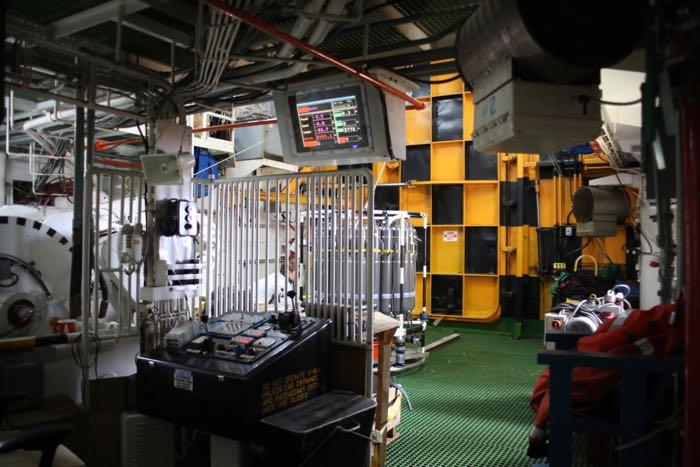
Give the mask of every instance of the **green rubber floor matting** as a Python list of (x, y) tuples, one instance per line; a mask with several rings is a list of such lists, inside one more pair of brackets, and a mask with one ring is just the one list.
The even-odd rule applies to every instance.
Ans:
[(487, 467), (529, 466), (546, 463), (546, 460), (534, 460), (526, 457), (527, 437), (533, 416), (528, 404), (534, 383), (544, 367), (536, 364), (536, 352), (542, 345), (541, 339), (526, 339), (516, 340), (506, 336), (468, 333), (458, 327), (443, 323), (436, 327), (428, 326), (428, 342), (456, 332), (461, 334), (461, 338), (433, 351), (423, 368), (395, 376), (394, 380), (402, 384), (409, 394), (413, 407), (412, 413), (404, 401), (398, 431), (401, 435), (388, 448), (387, 466), (460, 466)]

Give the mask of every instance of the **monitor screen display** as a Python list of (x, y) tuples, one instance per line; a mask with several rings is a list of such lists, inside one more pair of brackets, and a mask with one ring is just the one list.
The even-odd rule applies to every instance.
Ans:
[(369, 146), (369, 140), (364, 111), (363, 95), (360, 86), (353, 86), (301, 94), (297, 94), (289, 98), (295, 142), (298, 152), (309, 152), (339, 149), (351, 149)]

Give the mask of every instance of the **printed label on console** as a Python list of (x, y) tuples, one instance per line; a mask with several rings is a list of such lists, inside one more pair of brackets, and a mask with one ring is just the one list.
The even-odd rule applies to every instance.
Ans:
[(181, 389), (192, 391), (193, 389), (193, 379), (192, 372), (190, 371), (180, 369), (176, 369), (174, 373), (174, 387)]
[(263, 384), (261, 393), (262, 405), (262, 414), (268, 414), (301, 402), (307, 399), (320, 388), (320, 368), (316, 367), (286, 376)]

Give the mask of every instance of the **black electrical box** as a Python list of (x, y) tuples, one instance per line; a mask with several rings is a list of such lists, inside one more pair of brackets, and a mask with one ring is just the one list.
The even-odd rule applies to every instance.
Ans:
[(187, 200), (177, 199), (170, 199), (157, 202), (156, 207), (156, 223), (158, 231), (161, 235), (168, 237), (173, 236), (194, 236), (198, 235), (200, 227), (196, 203)]
[(305, 317), (294, 331), (284, 332), (276, 322), (275, 318), (260, 314), (235, 313), (242, 316), (228, 321), (215, 321), (208, 323), (209, 335), (202, 334), (182, 347), (157, 349), (137, 357), (137, 403), (139, 412), (154, 417), (226, 437), (247, 441), (260, 439), (262, 427), (259, 422), (263, 418), (315, 397), (326, 392), (329, 348), (331, 337), (331, 321)]

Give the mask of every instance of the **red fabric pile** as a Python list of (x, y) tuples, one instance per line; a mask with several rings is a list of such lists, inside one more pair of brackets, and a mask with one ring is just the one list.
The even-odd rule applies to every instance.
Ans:
[[(605, 352), (617, 354), (669, 356), (676, 355), (682, 352), (684, 345), (684, 331), (676, 315), (676, 304), (657, 305), (649, 310), (633, 310), (620, 327), (614, 327), (615, 319), (608, 319), (594, 335), (583, 337), (578, 341), (577, 350), (583, 352)], [(583, 412), (588, 410), (612, 391), (619, 384), (619, 372), (614, 369), (601, 369), (585, 367), (577, 367), (573, 369), (572, 382), (572, 403), (574, 412)], [(549, 385), (550, 373), (548, 367), (537, 380), (531, 398), (530, 405), (536, 415), (529, 438), (530, 446), (529, 452), (534, 452), (536, 457), (541, 456), (546, 438), (546, 433), (549, 416)]]

